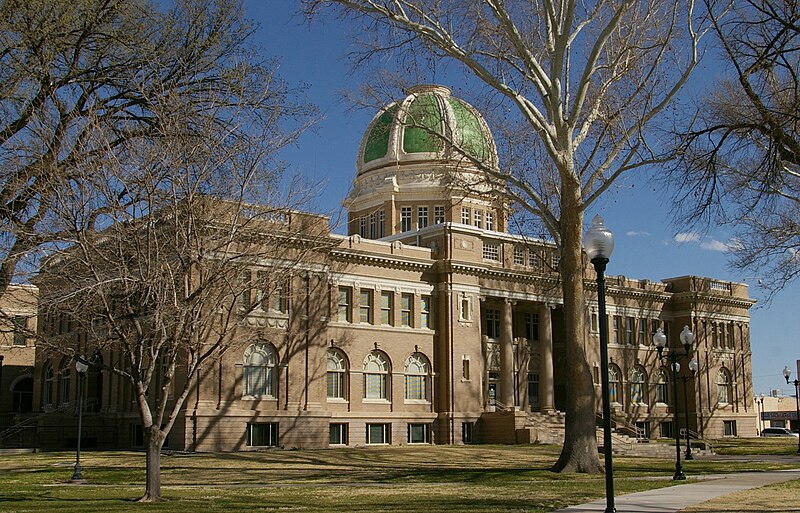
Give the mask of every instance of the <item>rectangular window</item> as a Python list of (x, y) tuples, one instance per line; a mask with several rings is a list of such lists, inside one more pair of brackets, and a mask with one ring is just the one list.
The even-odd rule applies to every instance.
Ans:
[(469, 381), (470, 379), (470, 360), (467, 358), (463, 358), (462, 361), (462, 380)]
[(478, 228), (483, 228), (483, 211), (481, 210), (475, 209), (474, 212), (474, 225)]
[(493, 212), (487, 210), (486, 215), (486, 229), (489, 230), (494, 230), (494, 216)]
[(483, 258), (488, 260), (499, 261), (499, 245), (490, 243), (484, 242), (483, 247)]
[(391, 443), (391, 424), (380, 423), (382, 424), (366, 424), (367, 434), (366, 432), (367, 437), (366, 444), (387, 444)]
[(418, 229), (426, 228), (429, 224), (429, 214), (428, 207), (427, 206), (423, 207), (417, 207), (417, 225)]
[(529, 263), (528, 265), (534, 268), (540, 268), (542, 264), (542, 260), (541, 260), (539, 252), (530, 248), (528, 251), (528, 259)]
[(613, 316), (613, 342), (618, 344), (622, 344), (622, 320), (621, 316)]
[(348, 445), (348, 435), (349, 427), (347, 423), (331, 423), (329, 426), (329, 445)]
[(338, 292), (338, 318), (339, 322), (352, 322), (351, 306), (352, 298), (352, 290), (348, 287), (339, 287)]
[(635, 343), (634, 334), (635, 336), (635, 319), (632, 317), (626, 317), (626, 324), (625, 339), (626, 343), (630, 345), (634, 345)]
[(639, 319), (639, 323), (638, 342), (641, 345), (645, 345), (648, 343), (647, 336), (647, 319)]
[(406, 232), (412, 230), (412, 207), (401, 207), (401, 232)]
[(388, 399), (387, 390), (387, 374), (383, 373), (364, 373), (364, 380), (365, 390), (364, 397), (367, 399)]
[(598, 322), (599, 324), (598, 314), (592, 311), (591, 315), (590, 324), (590, 328), (591, 332), (596, 333), (599, 331)]
[(382, 238), (385, 236), (385, 212), (384, 210), (380, 210), (378, 214), (379, 219), (378, 224), (379, 222), (379, 237)]
[(408, 444), (425, 444), (430, 443), (430, 424), (408, 424)]
[(461, 223), (467, 225), (471, 224), (471, 211), (469, 207), (462, 207), (461, 214)]
[(724, 432), (724, 436), (730, 436), (734, 437), (737, 436), (737, 426), (735, 420), (724, 420), (723, 422)]
[(278, 423), (248, 423), (247, 430), (247, 445), (251, 447), (273, 447), (278, 446)]
[(551, 256), (552, 260), (552, 267), (555, 271), (559, 268), (560, 262), (561, 257), (559, 252), (555, 251), (556, 252), (553, 252)]
[(250, 271), (243, 271), (240, 277), (240, 287), (241, 291), (239, 295), (240, 306), (240, 310), (245, 311), (249, 311), (252, 305), (251, 300), (251, 275)]
[(525, 313), (525, 322), (526, 338), (530, 341), (539, 341), (539, 318), (538, 314), (530, 313)]
[(406, 400), (419, 401), (427, 401), (427, 390), (426, 381), (427, 376), (420, 374), (407, 374), (405, 377), (405, 386), (404, 397)]
[(130, 424), (130, 430), (131, 448), (140, 448), (144, 447), (144, 432), (143, 428), (141, 424)]
[(514, 263), (518, 265), (524, 265), (525, 261), (525, 249), (520, 246), (514, 246)]
[(473, 428), (474, 422), (462, 422), (462, 442), (465, 444), (471, 444), (473, 440)]
[(376, 217), (375, 213), (371, 213), (369, 216), (369, 236), (371, 239), (375, 239), (377, 234), (377, 226)]
[(28, 318), (24, 316), (14, 316), (13, 321), (14, 328), (13, 337), (13, 345), (18, 346), (26, 346), (27, 338), (27, 330)]
[(342, 370), (338, 369), (336, 370), (328, 370), (326, 374), (327, 394), (327, 398), (336, 399), (346, 399), (345, 394), (345, 379), (346, 373)]
[(674, 436), (673, 423), (672, 421), (660, 422), (660, 436), (663, 438), (671, 438)]
[(269, 302), (270, 306), (269, 307), (272, 311), (279, 312), (284, 314), (288, 312), (288, 303), (287, 299), (288, 293), (288, 283), (282, 283), (277, 286), (270, 296)]
[(495, 339), (500, 337), (500, 310), (496, 309), (486, 309), (486, 334), (490, 339)]
[(360, 313), (359, 320), (362, 323), (373, 323), (372, 315), (373, 295), (373, 291), (369, 289), (361, 289), (359, 299), (360, 303), (359, 308)]
[(459, 320), (464, 321), (471, 321), (471, 308), (470, 299), (466, 297), (463, 297), (460, 302), (459, 313)]
[(421, 327), (423, 328), (432, 329), (431, 302), (431, 296), (423, 295), (421, 298), (421, 302), (420, 306), (421, 310)]
[(380, 322), (384, 325), (394, 325), (394, 310), (393, 312), (394, 293), (389, 291), (382, 291), (381, 296), (381, 318)]
[(660, 326), (660, 321), (656, 319), (651, 319), (650, 324), (651, 322), (651, 326), (650, 337), (652, 341), (652, 336), (657, 332)]
[(362, 238), (366, 238), (367, 236), (367, 220), (366, 216), (361, 216), (359, 219), (359, 234)]
[(434, 206), (434, 224), (440, 224), (445, 223), (445, 206)]
[(401, 296), (401, 326), (408, 327), (413, 327), (413, 294), (407, 293), (403, 293)]

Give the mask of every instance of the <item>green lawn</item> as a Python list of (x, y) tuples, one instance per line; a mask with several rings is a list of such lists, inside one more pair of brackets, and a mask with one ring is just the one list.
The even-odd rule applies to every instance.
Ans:
[[(109, 512), (146, 511), (170, 512), (273, 511), (306, 512), (351, 511), (435, 512), (454, 511), (487, 512), (545, 512), (605, 496), (603, 475), (561, 475), (548, 470), (559, 454), (556, 446), (430, 446), (306, 451), (270, 451), (251, 453), (195, 454), (165, 454), (162, 458), (163, 503), (146, 505), (133, 502), (144, 490), (144, 454), (131, 452), (91, 452), (82, 454), (84, 485), (66, 485), (72, 473), (73, 453), (46, 453), (0, 456), (0, 512)], [(615, 485), (618, 494), (672, 485), (673, 460), (616, 458), (615, 463)], [(740, 462), (710, 462), (697, 460), (686, 463), (686, 475), (750, 470), (788, 468), (788, 465)]]

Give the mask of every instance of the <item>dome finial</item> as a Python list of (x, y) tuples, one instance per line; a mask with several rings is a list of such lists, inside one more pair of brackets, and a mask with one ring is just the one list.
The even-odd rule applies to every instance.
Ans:
[(409, 87), (406, 92), (408, 94), (436, 93), (446, 97), (451, 95), (452, 92), (451, 89), (445, 86), (436, 84), (420, 84)]

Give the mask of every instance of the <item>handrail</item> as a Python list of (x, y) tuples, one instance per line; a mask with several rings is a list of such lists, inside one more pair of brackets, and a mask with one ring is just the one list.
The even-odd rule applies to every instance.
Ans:
[(73, 405), (69, 403), (64, 403), (54, 410), (50, 411), (41, 412), (37, 414), (29, 416), (16, 424), (7, 428), (0, 433), (0, 442), (16, 434), (35, 423), (46, 415), (53, 413), (63, 413), (73, 408)]

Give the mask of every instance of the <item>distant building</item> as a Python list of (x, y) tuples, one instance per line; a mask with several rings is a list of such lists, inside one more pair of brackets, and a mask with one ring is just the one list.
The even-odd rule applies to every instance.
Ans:
[[(205, 370), (168, 440), (170, 449), (230, 451), (272, 446), (312, 448), (345, 445), (511, 443), (559, 439), (557, 427), (570, 384), (566, 380), (563, 302), (560, 296), (558, 249), (548, 241), (509, 234), (506, 203), (485, 193), (474, 166), (429, 132), (443, 133), (476, 158), (497, 163), (496, 146), (480, 113), (442, 86), (418, 86), (403, 100), (376, 114), (361, 142), (353, 190), (344, 202), (349, 212), (347, 236), (329, 234), (333, 247), (289, 283), (287, 301), (272, 302), (240, 321), (252, 329), (239, 348)], [(753, 425), (749, 308), (753, 305), (746, 285), (692, 276), (655, 281), (608, 276), (611, 404), (616, 424), (651, 438), (672, 436), (676, 428), (674, 405), (678, 400), (681, 428), (687, 408), (690, 429), (706, 437), (736, 436)], [(89, 410), (83, 424), (96, 446), (122, 448), (141, 446), (141, 430), (129, 390), (109, 371), (95, 371), (89, 378)], [(688, 384), (685, 407), (683, 382), (673, 398), (672, 375), (659, 361), (651, 337), (662, 327), (672, 347), (680, 346), (677, 335), (686, 324), (695, 334), (695, 354), (701, 370)], [(75, 380), (68, 379), (71, 362), (42, 354), (37, 362), (34, 408), (53, 411), (75, 399)], [(587, 261), (583, 271), (587, 290), (585, 342), (600, 407), (599, 331), (593, 269)], [(46, 447), (62, 447), (74, 417), (55, 413), (40, 425), (40, 443)], [(70, 329), (68, 323), (48, 323), (53, 336)]]
[[(35, 336), (37, 332), (38, 289), (31, 285), (19, 285), (11, 284), (0, 298), (0, 433), (13, 426), (33, 411), (34, 368), (35, 354)], [(28, 428), (5, 433), (5, 438), (0, 441), (0, 445), (29, 445), (33, 443), (34, 429)]]

